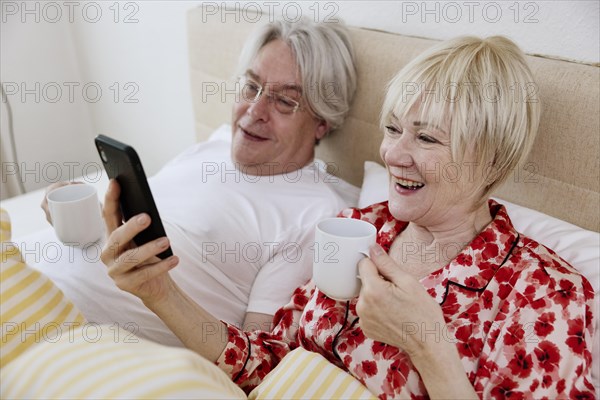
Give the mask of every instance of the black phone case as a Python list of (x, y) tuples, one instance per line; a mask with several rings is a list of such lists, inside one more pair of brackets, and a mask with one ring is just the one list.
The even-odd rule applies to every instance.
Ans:
[[(120, 203), (122, 214), (125, 221), (140, 213), (147, 213), (151, 218), (151, 225), (143, 231), (136, 235), (133, 239), (136, 245), (140, 246), (150, 241), (166, 235), (140, 160), (134, 148), (104, 135), (98, 135), (95, 139), (95, 143), (102, 162), (109, 178), (116, 179), (121, 188)], [(170, 247), (157, 256), (163, 259), (173, 255)]]

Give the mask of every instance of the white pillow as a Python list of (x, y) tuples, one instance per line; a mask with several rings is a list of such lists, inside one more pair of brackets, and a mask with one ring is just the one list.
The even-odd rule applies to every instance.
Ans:
[(364, 176), (358, 203), (358, 208), (364, 208), (370, 205), (379, 203), (388, 200), (389, 194), (389, 185), (388, 187), (389, 176), (386, 169), (378, 163), (370, 161), (366, 161), (364, 164)]
[[(592, 374), (594, 385), (600, 391), (600, 334), (599, 330), (600, 278), (600, 233), (590, 231), (532, 209), (520, 206), (501, 199), (494, 199), (506, 207), (508, 213), (516, 229), (527, 236), (552, 249), (584, 275), (589, 281), (594, 289), (596, 298), (595, 305), (596, 328), (594, 337), (592, 354), (593, 358)], [(389, 195), (387, 170), (378, 163), (366, 161), (364, 165), (364, 175), (362, 188), (359, 198), (358, 207), (362, 208), (387, 200)]]

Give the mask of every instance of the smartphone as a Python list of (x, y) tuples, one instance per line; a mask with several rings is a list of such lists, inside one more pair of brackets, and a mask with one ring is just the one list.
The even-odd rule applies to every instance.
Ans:
[[(138, 246), (166, 235), (140, 160), (134, 148), (105, 135), (99, 135), (94, 139), (100, 157), (109, 178), (117, 180), (121, 189), (120, 198), (120, 208), (125, 221), (140, 213), (147, 213), (151, 218), (151, 225), (134, 237), (133, 241)], [(159, 258), (164, 259), (174, 254), (170, 247), (158, 255)]]

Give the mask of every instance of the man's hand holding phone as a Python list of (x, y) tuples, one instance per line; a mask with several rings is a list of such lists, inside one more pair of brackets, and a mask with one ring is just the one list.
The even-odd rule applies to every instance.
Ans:
[(151, 225), (151, 217), (144, 213), (134, 216), (124, 223), (121, 212), (119, 198), (121, 190), (117, 181), (112, 178), (106, 193), (103, 213), (108, 235), (108, 239), (100, 258), (108, 268), (108, 274), (119, 288), (138, 297), (146, 304), (158, 303), (165, 298), (174, 283), (167, 272), (178, 264), (179, 259), (173, 255), (161, 260), (157, 255), (164, 252), (169, 246), (169, 241), (166, 235), (148, 242), (138, 247), (132, 240), (135, 236)]
[[(137, 245), (141, 245), (166, 235), (143, 168), (139, 157), (133, 147), (104, 135), (98, 135), (95, 140), (96, 147), (109, 178), (114, 179), (119, 183), (120, 189), (118, 199), (121, 215), (124, 221), (143, 213), (147, 214), (151, 220), (147, 228), (139, 232), (133, 239)], [(164, 259), (174, 255), (168, 246), (164, 251), (159, 254), (159, 258)]]

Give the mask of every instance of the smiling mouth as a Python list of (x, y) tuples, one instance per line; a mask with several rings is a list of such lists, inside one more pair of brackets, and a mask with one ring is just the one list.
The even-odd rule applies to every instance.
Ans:
[(261, 137), (254, 134), (240, 127), (241, 130), (246, 138), (253, 141), (265, 141), (269, 139), (262, 137)]
[(411, 190), (417, 190), (425, 186), (425, 184), (423, 183), (405, 179), (400, 178), (396, 178), (396, 185), (397, 185), (404, 189)]

